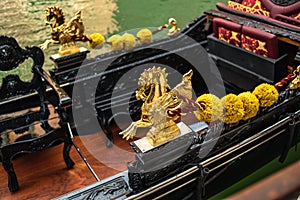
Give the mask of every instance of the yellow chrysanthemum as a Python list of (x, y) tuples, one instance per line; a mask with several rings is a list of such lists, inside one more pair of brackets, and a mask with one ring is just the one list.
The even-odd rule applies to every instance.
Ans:
[(119, 51), (123, 49), (123, 43), (121, 39), (121, 36), (119, 35), (114, 35), (110, 37), (107, 41), (109, 49), (109, 50), (114, 51)]
[(228, 94), (221, 99), (224, 109), (225, 107), (225, 111), (224, 122), (227, 124), (236, 123), (242, 119), (244, 115), (244, 112), (243, 103), (239, 97), (238, 99), (238, 96), (234, 94)]
[(204, 94), (200, 96), (199, 96), (196, 101), (199, 104), (200, 108), (200, 109), (195, 111), (194, 113), (198, 120), (207, 122), (207, 123), (222, 119), (223, 115), (223, 109), (221, 101), (218, 97), (212, 94)]
[(98, 47), (96, 48), (102, 48), (105, 42), (105, 39), (103, 35), (99, 33), (94, 33), (90, 35), (90, 39), (93, 40), (88, 42), (88, 46), (94, 49), (94, 48)]
[(247, 120), (255, 116), (259, 110), (259, 101), (256, 97), (255, 95), (250, 92), (244, 92), (240, 94), (239, 93), (238, 97), (243, 103), (244, 113), (243, 120)]
[(278, 99), (279, 94), (278, 93), (277, 89), (272, 85), (266, 83), (262, 83), (264, 84), (261, 84), (254, 89), (253, 93), (257, 98), (259, 101), (261, 107), (268, 107), (274, 104)]
[(141, 29), (137, 34), (137, 38), (138, 38), (141, 44), (150, 44), (152, 41), (152, 32), (148, 29)]
[(136, 39), (134, 35), (128, 33), (124, 33), (126, 34), (123, 34), (121, 39), (123, 43), (125, 49), (128, 50), (132, 50), (136, 45)]

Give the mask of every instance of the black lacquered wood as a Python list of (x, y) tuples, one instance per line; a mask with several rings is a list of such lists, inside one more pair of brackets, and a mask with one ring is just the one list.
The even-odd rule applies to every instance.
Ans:
[[(74, 164), (69, 155), (72, 144), (71, 136), (67, 127), (67, 116), (66, 111), (67, 107), (71, 106), (71, 100), (61, 87), (60, 88), (42, 68), (44, 63), (44, 55), (42, 50), (38, 47), (33, 46), (29, 47), (21, 48), (15, 39), (7, 36), (0, 36), (0, 70), (8, 74), (3, 78), (0, 90), (0, 132), (1, 136), (0, 145), (0, 161), (8, 175), (8, 186), (10, 191), (14, 192), (18, 190), (19, 186), (16, 174), (14, 170), (12, 162), (13, 158), (20, 154), (41, 151), (61, 142), (64, 142), (63, 157), (68, 168), (72, 168)], [(10, 71), (19, 67), (25, 67), (21, 65), (26, 59), (32, 59), (33, 63), (31, 67), (32, 79), (27, 81), (22, 81), (18, 75), (10, 73)]]

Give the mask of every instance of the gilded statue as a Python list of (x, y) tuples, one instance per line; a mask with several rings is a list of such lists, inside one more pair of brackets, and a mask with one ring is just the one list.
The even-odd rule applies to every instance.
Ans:
[(180, 131), (175, 122), (181, 115), (181, 109), (184, 105), (184, 101), (177, 96), (177, 94), (186, 95), (186, 98), (190, 98), (192, 93), (191, 78), (193, 74), (192, 70), (185, 74), (181, 83), (179, 84), (172, 90), (171, 89), (167, 82), (167, 75), (165, 69), (155, 67), (145, 70), (141, 75), (138, 82), (138, 89), (136, 92), (136, 98), (143, 101), (141, 119), (132, 123), (126, 130), (118, 133), (128, 140), (133, 138), (136, 134), (138, 128), (143, 127), (150, 127), (150, 128), (146, 136), (147, 139), (153, 147), (170, 140), (180, 134)]
[(79, 52), (81, 50), (77, 46), (75, 42), (79, 41), (84, 42), (92, 41), (89, 37), (84, 34), (84, 27), (81, 16), (81, 11), (79, 11), (66, 23), (62, 9), (55, 7), (48, 7), (46, 11), (46, 25), (49, 25), (51, 29), (51, 39), (45, 41), (41, 46), (42, 50), (48, 49), (50, 44), (60, 44), (59, 54), (62, 56), (65, 55)]

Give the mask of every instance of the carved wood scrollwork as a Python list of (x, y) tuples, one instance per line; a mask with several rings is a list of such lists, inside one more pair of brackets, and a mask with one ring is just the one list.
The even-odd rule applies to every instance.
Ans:
[[(71, 105), (71, 100), (63, 90), (51, 78), (42, 68), (44, 61), (44, 55), (42, 50), (38, 47), (33, 46), (24, 48), (20, 47), (14, 38), (4, 36), (0, 36), (0, 71), (8, 71), (6, 77), (4, 77), (0, 89), (0, 113), (2, 118), (0, 120), (0, 160), (8, 176), (8, 186), (10, 191), (14, 192), (19, 189), (17, 177), (14, 171), (12, 161), (15, 156), (21, 153), (31, 153), (36, 151), (40, 151), (52, 146), (56, 142), (60, 141), (64, 142), (63, 155), (67, 168), (72, 168), (74, 164), (70, 157), (70, 150), (72, 145), (66, 122), (67, 118), (66, 108)], [(22, 81), (18, 75), (12, 74), (11, 70), (22, 67), (20, 64), (24, 62), (28, 58), (32, 59), (33, 63), (30, 69), (33, 76), (30, 81)], [(50, 113), (48, 103), (53, 111), (57, 111), (58, 115), (53, 115), (49, 119)], [(47, 122), (54, 119), (55, 126), (61, 128), (54, 128)], [(38, 124), (43, 130), (37, 128), (35, 131), (33, 131)], [(46, 91), (48, 85), (53, 90)], [(14, 140), (8, 141), (10, 134)]]
[(4, 36), (0, 36), (0, 70), (3, 71), (8, 71), (14, 69), (27, 58), (26, 54), (24, 54), (24, 50), (20, 47), (14, 38), (12, 38)]
[[(27, 47), (23, 49), (18, 45), (17, 41), (13, 38), (5, 36), (0, 36), (0, 71), (8, 71), (12, 70), (16, 68), (28, 58), (32, 58), (33, 62), (33, 66), (41, 69), (44, 63), (44, 55), (41, 49), (37, 47)], [(37, 76), (35, 71), (32, 68), (34, 75), (31, 81), (27, 82), (22, 81), (18, 75), (14, 75), (10, 74), (3, 78), (3, 82), (0, 88), (0, 99), (4, 99), (9, 98), (15, 96), (27, 94), (32, 93), (34, 89), (40, 87), (38, 86), (41, 82), (41, 79)]]

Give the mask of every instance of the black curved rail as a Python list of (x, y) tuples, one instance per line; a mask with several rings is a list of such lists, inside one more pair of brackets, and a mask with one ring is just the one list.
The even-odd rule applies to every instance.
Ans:
[[(96, 92), (92, 94), (74, 96), (72, 97), (75, 104), (74, 108), (79, 108), (84, 110), (85, 105), (89, 105), (88, 111), (81, 113), (86, 113), (89, 118), (88, 113), (93, 112), (93, 105), (96, 109), (96, 114), (101, 127), (107, 135), (109, 139), (107, 145), (110, 146), (113, 139), (111, 131), (109, 127), (115, 117), (127, 113), (133, 118), (140, 114), (140, 103), (134, 97), (134, 93), (137, 87), (137, 80), (143, 69), (150, 67), (157, 66), (163, 67), (167, 66), (182, 74), (182, 75), (191, 69), (194, 69), (193, 82), (195, 92), (197, 95), (208, 90), (202, 77), (192, 64), (184, 58), (193, 55), (196, 57), (202, 56), (198, 48), (201, 44), (204, 48), (207, 44), (206, 38), (209, 27), (206, 27), (206, 19), (205, 15), (201, 15), (185, 27), (180, 34), (170, 37), (158, 40), (149, 45), (142, 45), (138, 46), (132, 51), (109, 52), (91, 59), (87, 59), (82, 63), (73, 63), (71, 58), (69, 63), (65, 61), (65, 68), (54, 69), (50, 72), (53, 79), (61, 85), (70, 96), (73, 94), (73, 89), (74, 85), (82, 89), (82, 91), (94, 88), (94, 84), (97, 84)], [(123, 75), (129, 71), (132, 75), (129, 79), (124, 82), (117, 82)], [(117, 113), (113, 113), (111, 109), (118, 108), (126, 108), (124, 109), (119, 109)], [(179, 83), (172, 83), (172, 78), (169, 78), (169, 84), (174, 85)], [(129, 108), (124, 106), (128, 103), (129, 98)], [(142, 65), (144, 68), (137, 68)], [(171, 73), (168, 77), (172, 77)], [(69, 67), (72, 65), (76, 67)]]

